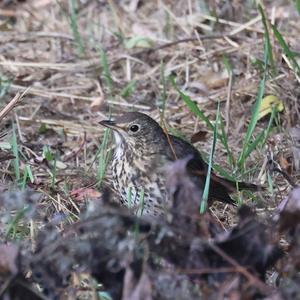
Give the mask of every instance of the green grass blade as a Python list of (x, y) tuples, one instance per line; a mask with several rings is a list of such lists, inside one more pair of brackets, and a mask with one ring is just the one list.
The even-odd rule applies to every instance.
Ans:
[(298, 13), (300, 16), (300, 0), (296, 0), (295, 2)]
[(51, 181), (51, 185), (52, 189), (54, 189), (56, 181), (57, 175), (57, 159), (55, 154), (55, 157), (53, 161), (52, 162), (53, 164), (51, 170), (51, 174), (52, 178)]
[(295, 72), (300, 75), (300, 67), (296, 59), (295, 58), (295, 53), (292, 51), (290, 49), (288, 45), (285, 40), (281, 34), (278, 30), (276, 26), (272, 25), (272, 29), (276, 38), (283, 49), (283, 50), (287, 57), (291, 62)]
[(77, 0), (70, 0), (70, 24), (71, 28), (77, 47), (79, 56), (83, 56), (85, 53), (85, 49), (84, 45), (83, 40), (80, 33), (78, 23), (78, 5)]
[(209, 159), (208, 169), (206, 178), (205, 185), (204, 189), (200, 206), (200, 213), (205, 213), (205, 212), (207, 208), (207, 203), (209, 194), (210, 182), (213, 164), (213, 161), (215, 150), (218, 134), (218, 126), (220, 114), (220, 106), (218, 103), (218, 106), (216, 120), (213, 133), (213, 142), (210, 154)]
[(267, 129), (263, 130), (255, 139), (254, 141), (249, 144), (247, 150), (245, 154), (245, 157), (248, 157), (254, 149), (256, 149), (259, 144), (261, 148), (262, 147), (263, 147), (267, 140), (270, 132), (273, 121), (275, 117), (278, 112), (276, 108), (277, 107), (273, 107), (270, 119), (268, 125)]
[(274, 195), (274, 184), (273, 179), (270, 173), (271, 172), (267, 172), (267, 179), (268, 185), (268, 189), (271, 195)]
[(104, 134), (103, 140), (100, 146), (99, 154), (98, 173), (98, 186), (101, 187), (101, 185), (106, 174), (107, 168), (108, 163), (110, 159), (111, 153), (107, 151), (110, 138), (111, 130), (112, 129), (105, 129)]
[(190, 97), (183, 93), (178, 87), (175, 80), (174, 76), (170, 76), (170, 80), (173, 86), (179, 94), (184, 102), (185, 102), (191, 111), (198, 117), (204, 121), (209, 129), (214, 130), (214, 126), (210, 121), (205, 115), (203, 111), (199, 109), (198, 105), (193, 101), (192, 101)]
[(20, 165), (19, 150), (17, 141), (16, 130), (14, 123), (13, 125), (13, 129), (12, 142), (11, 140), (12, 146), (12, 151), (15, 158), (13, 161), (13, 165), (16, 179), (18, 182), (20, 179)]
[(232, 64), (231, 64), (229, 59), (228, 56), (224, 56), (223, 58), (223, 62), (227, 72), (229, 76), (233, 73)]
[[(192, 101), (190, 97), (182, 92), (178, 87), (175, 80), (174, 76), (170, 76), (170, 80), (173, 86), (179, 94), (190, 110), (198, 117), (205, 122), (206, 126), (210, 129), (214, 131), (215, 127), (208, 118), (205, 114), (198, 106), (194, 101)], [(228, 152), (228, 153), (230, 157), (230, 160), (233, 164), (234, 160), (232, 153), (229, 148), (227, 140), (227, 136), (224, 129), (224, 127), (221, 123), (221, 129), (223, 127), (223, 131), (221, 135), (218, 132), (216, 133), (218, 138), (222, 143)]]
[(44, 158), (49, 162), (53, 161), (54, 159), (54, 157), (50, 149), (47, 145), (44, 145), (43, 148), (43, 158)]
[(223, 167), (218, 164), (214, 164), (213, 167), (216, 172), (221, 176), (227, 179), (232, 181), (236, 181), (236, 178), (230, 174), (225, 170), (224, 169)]
[(113, 91), (113, 81), (110, 70), (109, 65), (108, 58), (106, 53), (102, 47), (99, 48), (100, 55), (100, 59), (103, 71), (103, 75), (107, 86), (111, 95), (112, 95)]
[(8, 224), (8, 227), (6, 231), (6, 239), (8, 239), (11, 235), (11, 239), (14, 240), (15, 240), (18, 227), (19, 223), (23, 218), (25, 214), (30, 208), (28, 207), (24, 207), (24, 208), (19, 210), (16, 214), (12, 221)]
[(264, 95), (266, 79), (265, 74), (264, 77), (260, 83), (259, 88), (256, 104), (255, 104), (250, 123), (248, 127), (245, 139), (244, 138), (243, 148), (238, 160), (238, 164), (239, 168), (243, 169), (245, 164), (246, 158), (247, 158), (246, 154), (247, 152), (249, 156), (249, 152), (248, 149), (251, 142), (250, 142), (256, 126), (258, 120), (259, 112), (260, 105)]
[(265, 13), (263, 8), (259, 3), (258, 8), (258, 9), (261, 15), (264, 28), (264, 36), (265, 42), (267, 45), (265, 51), (267, 51), (268, 57), (268, 63), (270, 63), (271, 67), (272, 73), (276, 74), (276, 66), (273, 55), (272, 49), (272, 45), (270, 39), (268, 21), (265, 15)]
[(246, 158), (249, 157), (249, 156), (257, 147), (260, 143), (264, 139), (265, 133), (263, 130), (254, 140), (254, 141), (249, 142), (249, 144), (248, 144), (244, 155), (245, 155)]
[(265, 38), (264, 47), (264, 70), (263, 77), (260, 82), (257, 98), (254, 108), (252, 112), (251, 118), (243, 144), (243, 148), (238, 160), (238, 166), (240, 169), (244, 169), (245, 162), (247, 157), (249, 154), (249, 146), (250, 148), (254, 149), (251, 145), (251, 140), (258, 121), (259, 119), (259, 111), (261, 104), (265, 91), (265, 87), (267, 78), (268, 68), (269, 55), (270, 55), (269, 47), (269, 43), (268, 39)]
[(222, 117), (220, 117), (221, 137), (220, 135), (220, 137), (221, 141), (225, 148), (227, 152), (227, 154), (228, 162), (232, 169), (235, 167), (236, 163), (235, 159), (229, 147), (228, 141), (228, 137), (226, 133), (225, 128), (224, 122)]
[(1, 98), (5, 95), (6, 95), (10, 88), (12, 83), (13, 82), (9, 80), (4, 76), (0, 73), (0, 98)]
[(136, 89), (136, 85), (137, 81), (136, 80), (132, 80), (126, 85), (127, 86), (123, 88), (120, 94), (121, 94), (122, 97), (126, 98), (132, 95)]
[(103, 300), (113, 300), (113, 299), (108, 292), (104, 291), (100, 291), (99, 293), (98, 291), (98, 295), (100, 298), (98, 299)]
[(23, 176), (23, 180), (21, 185), (21, 189), (25, 189), (26, 185), (28, 181), (28, 178), (31, 183), (35, 182), (34, 181), (34, 179), (31, 168), (28, 164), (27, 166), (26, 164), (24, 174)]
[(274, 107), (273, 106), (272, 111), (269, 121), (267, 129), (264, 132), (264, 137), (262, 141), (261, 146), (262, 147), (264, 146), (269, 136), (272, 126), (273, 122), (275, 118), (278, 113), (278, 111), (276, 107)]

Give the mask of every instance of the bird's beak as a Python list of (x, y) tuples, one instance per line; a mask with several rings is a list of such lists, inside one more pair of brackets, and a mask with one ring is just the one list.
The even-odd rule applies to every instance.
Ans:
[(101, 124), (103, 126), (114, 129), (117, 127), (115, 121), (109, 120), (103, 120), (98, 123)]
[(101, 124), (101, 125), (119, 132), (120, 131), (124, 131), (124, 127), (122, 126), (121, 126), (114, 121), (110, 120), (102, 120), (104, 121), (100, 121), (99, 124)]

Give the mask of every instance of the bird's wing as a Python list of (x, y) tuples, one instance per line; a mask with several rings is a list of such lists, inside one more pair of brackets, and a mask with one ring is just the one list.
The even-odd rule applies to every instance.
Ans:
[[(168, 147), (168, 155), (170, 158), (170, 160), (182, 159), (188, 156), (191, 156), (191, 160), (188, 162), (187, 167), (190, 173), (197, 176), (201, 177), (202, 179), (206, 177), (207, 173), (208, 167), (207, 163), (203, 160), (199, 152), (194, 146), (180, 138), (175, 136), (169, 135), (169, 142), (173, 145)], [(223, 195), (223, 189), (226, 189), (229, 193), (236, 191), (238, 185), (241, 190), (245, 189), (252, 190), (259, 190), (258, 186), (254, 184), (241, 182), (235, 182), (219, 176), (215, 174), (214, 170), (212, 170), (212, 189), (216, 188), (217, 190), (221, 186), (223, 186), (222, 191)], [(174, 151), (176, 154), (176, 158), (175, 158)]]
[(194, 164), (193, 162), (195, 169), (200, 169), (207, 170), (207, 166), (206, 162), (202, 159), (201, 155), (197, 149), (192, 145), (186, 141), (178, 137), (171, 135), (169, 135), (167, 150), (167, 154), (170, 160), (182, 159), (188, 157), (189, 155), (192, 159), (193, 157)]

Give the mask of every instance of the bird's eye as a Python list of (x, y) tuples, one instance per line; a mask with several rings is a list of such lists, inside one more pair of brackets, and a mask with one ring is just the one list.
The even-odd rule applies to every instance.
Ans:
[(129, 129), (131, 132), (137, 132), (140, 128), (138, 125), (134, 124), (135, 125), (131, 125)]

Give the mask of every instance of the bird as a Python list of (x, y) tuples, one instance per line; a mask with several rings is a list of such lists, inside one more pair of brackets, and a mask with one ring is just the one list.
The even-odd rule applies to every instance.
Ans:
[[(166, 166), (178, 160), (190, 157), (191, 159), (187, 166), (191, 175), (199, 184), (200, 189), (204, 189), (205, 182), (208, 170), (208, 166), (201, 156), (200, 152), (191, 144), (181, 138), (167, 133), (156, 121), (146, 114), (139, 112), (127, 112), (113, 119), (99, 121), (102, 126), (112, 129), (114, 135), (115, 145), (114, 153), (112, 157), (111, 168), (113, 190), (118, 194), (121, 204), (125, 205), (134, 210), (136, 214), (158, 217), (165, 214), (170, 201), (166, 185)], [(208, 201), (216, 200), (228, 204), (236, 205), (234, 201), (229, 194), (235, 192), (237, 188), (254, 190), (258, 189), (256, 184), (231, 181), (215, 174), (212, 169)]]

